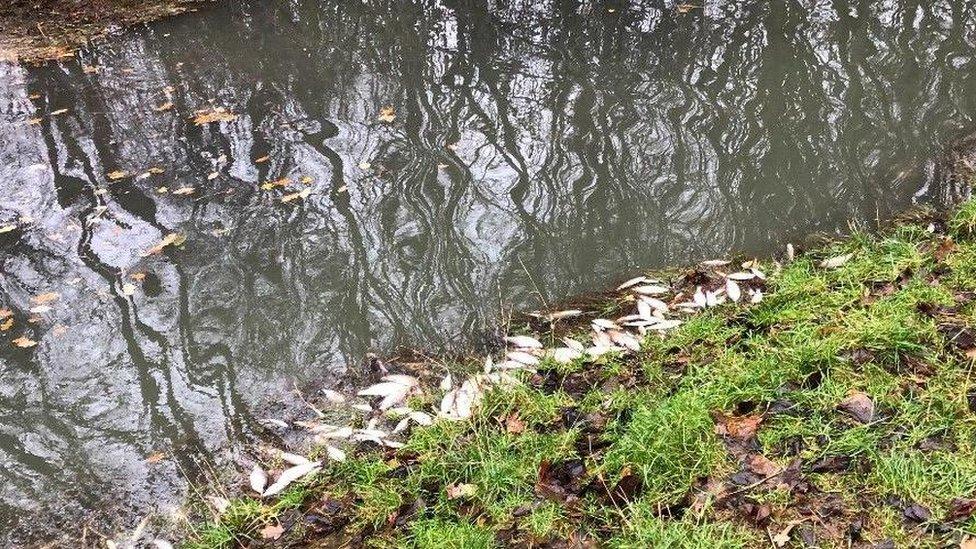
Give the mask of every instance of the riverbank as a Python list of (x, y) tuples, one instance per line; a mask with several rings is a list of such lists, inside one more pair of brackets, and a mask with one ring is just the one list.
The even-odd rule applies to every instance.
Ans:
[(508, 353), (486, 364), (438, 365), (455, 373), (443, 379), (437, 370), (408, 376), (396, 365), (384, 366), (392, 373), (357, 396), (328, 393), (309, 399), (310, 420), (290, 426), (308, 432), (301, 456), (262, 448), (253, 468), (234, 481), (231, 492), (200, 499), (185, 538), (190, 547), (302, 543), (384, 546), (406, 543), (422, 547), (486, 547), (500, 545), (645, 547), (860, 546), (935, 546), (971, 542), (976, 506), (976, 390), (971, 373), (976, 354), (976, 202), (967, 202), (946, 218), (932, 213), (914, 215), (875, 236), (860, 234), (804, 253), (790, 251), (776, 261), (711, 262), (669, 275), (652, 274), (630, 281), (579, 313), (565, 312), (557, 319), (527, 317), (507, 343)]
[(147, 22), (195, 10), (210, 0), (13, 0), (0, 7), (0, 60), (34, 63), (73, 56), (78, 49), (92, 41), (102, 38), (114, 30)]

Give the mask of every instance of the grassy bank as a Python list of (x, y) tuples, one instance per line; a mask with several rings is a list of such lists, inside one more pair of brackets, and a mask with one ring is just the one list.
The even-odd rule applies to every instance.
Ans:
[[(765, 294), (759, 302), (713, 304), (683, 318), (683, 324), (664, 334), (649, 331), (637, 352), (585, 356), (563, 363), (545, 357), (533, 372), (516, 372), (522, 383), (487, 389), (471, 418), (459, 421), (441, 419), (405, 434), (403, 448), (379, 449), (366, 442), (272, 498), (234, 495), (193, 525), (186, 542), (195, 548), (322, 539), (325, 545), (447, 547), (540, 546), (672, 547), (847, 546), (940, 546), (965, 542), (976, 526), (971, 515), (976, 507), (976, 389), (972, 373), (976, 351), (976, 203), (970, 202), (945, 219), (920, 216), (876, 235), (855, 234), (841, 242), (755, 267), (767, 276), (748, 282)], [(584, 320), (527, 324), (526, 332), (549, 344), (566, 334), (589, 340), (589, 319), (627, 315), (634, 307), (634, 293), (625, 290), (610, 296)], [(666, 282), (678, 297), (713, 282), (716, 268), (700, 267), (677, 274)], [(411, 395), (408, 404), (418, 409), (438, 403), (440, 390), (431, 389)]]
[(103, 37), (114, 28), (130, 26), (190, 11), (208, 0), (5, 0), (0, 7), (0, 60), (9, 61), (38, 62), (74, 56), (77, 49), (92, 41)]

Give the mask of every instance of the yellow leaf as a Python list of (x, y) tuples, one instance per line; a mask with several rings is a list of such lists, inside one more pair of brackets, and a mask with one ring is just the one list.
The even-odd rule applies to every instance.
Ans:
[(16, 346), (22, 348), (29, 348), (35, 346), (36, 342), (25, 336), (22, 336), (13, 340), (12, 343)]
[(48, 292), (37, 295), (31, 298), (31, 302), (37, 305), (40, 305), (52, 302), (56, 300), (60, 297), (60, 294), (56, 292)]
[(238, 116), (222, 107), (219, 107), (214, 109), (197, 111), (193, 119), (193, 124), (200, 126), (216, 122), (227, 122), (235, 120)]
[(380, 109), (379, 116), (376, 118), (380, 121), (386, 123), (391, 123), (396, 119), (395, 109), (391, 106), (385, 106)]
[(302, 191), (282, 196), (281, 201), (285, 203), (301, 198), (303, 199), (308, 197), (312, 190), (307, 188)]

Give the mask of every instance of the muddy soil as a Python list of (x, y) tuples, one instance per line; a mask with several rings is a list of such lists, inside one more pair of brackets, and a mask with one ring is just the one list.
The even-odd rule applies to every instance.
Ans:
[(72, 56), (80, 47), (125, 27), (198, 9), (202, 5), (213, 0), (5, 0), (0, 7), (0, 60), (15, 61), (33, 63)]

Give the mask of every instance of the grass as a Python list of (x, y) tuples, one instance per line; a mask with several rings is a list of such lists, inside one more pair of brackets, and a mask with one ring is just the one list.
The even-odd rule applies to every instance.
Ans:
[[(522, 385), (489, 391), (472, 420), (414, 429), (397, 452), (361, 451), (272, 503), (241, 496), (218, 518), (195, 523), (188, 535), (189, 547), (219, 547), (245, 543), (268, 524), (291, 523), (303, 513), (317, 513), (323, 502), (341, 502), (341, 535), (291, 527), (279, 544), (330, 534), (368, 546), (439, 547), (533, 546), (570, 540), (614, 547), (768, 547), (771, 540), (794, 545), (812, 541), (825, 548), (891, 541), (900, 545), (931, 547), (955, 544), (976, 532), (976, 522), (963, 510), (976, 493), (976, 388), (973, 381), (973, 338), (967, 334), (976, 318), (976, 202), (968, 202), (930, 232), (927, 221), (899, 225), (878, 235), (858, 234), (782, 265), (766, 262), (765, 300), (747, 307), (724, 305), (700, 313), (664, 338), (648, 337), (639, 353), (559, 366), (545, 365)], [(852, 395), (865, 395), (874, 406), (874, 417), (863, 423), (842, 408)], [(821, 259), (851, 253), (851, 259), (837, 268), (821, 268)], [(621, 309), (621, 302), (609, 297), (603, 307), (608, 314)], [(914, 505), (925, 509), (928, 517), (912, 517)], [(753, 431), (734, 430), (752, 420)]]

